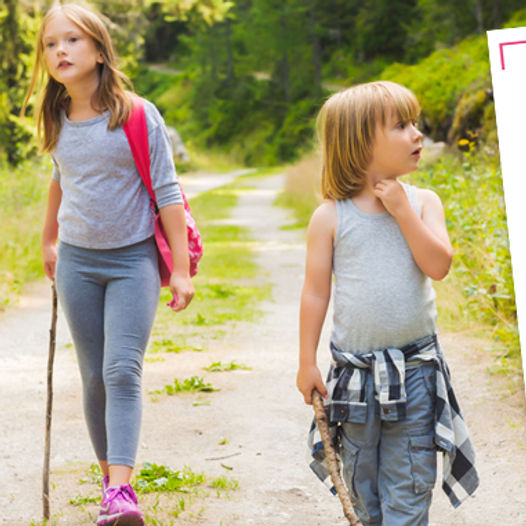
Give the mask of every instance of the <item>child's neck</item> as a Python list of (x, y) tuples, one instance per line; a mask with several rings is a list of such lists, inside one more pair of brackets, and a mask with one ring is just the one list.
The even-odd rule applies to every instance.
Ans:
[(102, 113), (93, 108), (91, 101), (92, 97), (96, 90), (97, 86), (87, 83), (83, 85), (71, 86), (66, 86), (70, 98), (70, 102), (68, 110), (68, 118), (73, 121), (79, 121), (88, 120), (96, 117)]
[(356, 207), (357, 206), (359, 210), (366, 213), (373, 214), (380, 213), (386, 211), (386, 209), (380, 199), (374, 195), (372, 187), (366, 186), (358, 194), (352, 197), (352, 201)]
[(353, 202), (361, 211), (372, 214), (384, 212), (386, 209), (381, 201), (374, 193), (374, 187), (379, 181), (383, 179), (381, 176), (376, 176), (372, 174), (367, 174), (366, 183), (360, 192), (352, 198)]

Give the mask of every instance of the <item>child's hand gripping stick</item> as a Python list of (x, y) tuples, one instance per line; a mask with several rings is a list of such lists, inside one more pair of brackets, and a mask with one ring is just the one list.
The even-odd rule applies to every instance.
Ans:
[(344, 515), (348, 519), (350, 526), (363, 526), (354, 511), (349, 494), (341, 476), (339, 464), (332, 438), (330, 434), (328, 421), (323, 402), (322, 396), (316, 388), (312, 392), (312, 404), (314, 409), (316, 421), (320, 432), (328, 465), (330, 476), (343, 508)]

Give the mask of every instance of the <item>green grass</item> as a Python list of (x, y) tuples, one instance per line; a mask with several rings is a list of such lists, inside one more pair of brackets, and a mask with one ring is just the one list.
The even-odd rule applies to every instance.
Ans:
[(190, 467), (186, 466), (181, 470), (174, 470), (166, 466), (148, 462), (145, 462), (134, 481), (133, 486), (137, 493), (144, 494), (155, 492), (177, 492), (188, 493), (205, 482), (206, 478), (204, 473), (195, 473)]
[(69, 503), (75, 506), (84, 506), (85, 504), (96, 503), (100, 502), (101, 498), (100, 496), (87, 496), (77, 495), (77, 496), (70, 498)]
[(160, 352), (179, 353), (184, 351), (192, 350), (190, 351), (200, 352), (204, 350), (204, 348), (199, 346), (187, 344), (184, 338), (181, 338), (179, 342), (169, 338), (164, 338), (160, 340), (154, 340), (150, 345), (150, 352), (156, 353)]
[(239, 481), (228, 477), (223, 475), (215, 478), (210, 481), (210, 486), (215, 489), (226, 490), (235, 490), (239, 488)]
[(191, 376), (193, 377), (182, 380), (175, 378), (173, 384), (165, 385), (164, 390), (154, 390), (150, 392), (153, 394), (164, 394), (173, 395), (185, 392), (209, 392), (218, 391), (209, 383), (205, 382), (203, 378), (196, 376)]
[(208, 367), (203, 367), (204, 370), (211, 372), (221, 372), (237, 370), (252, 370), (252, 368), (242, 363), (238, 363), (234, 361), (227, 363), (223, 363), (220, 361), (211, 363)]
[(0, 219), (2, 226), (0, 233), (0, 308), (5, 307), (17, 298), (23, 285), (42, 276), (40, 233), (44, 214), (47, 189), (51, 174), (51, 168), (47, 160), (40, 163), (26, 162), (18, 167), (10, 167), (0, 164)]
[(448, 228), (455, 255), (451, 271), (447, 279), (435, 285), (439, 299), (439, 321), (450, 330), (475, 329), (478, 336), (490, 336), (493, 340), (493, 351), (502, 368), (511, 372), (520, 373), (520, 349), (511, 261), (508, 238), (505, 207), (500, 168), (495, 166), (495, 162), (480, 155), (466, 154), (462, 160), (446, 157), (431, 167), (415, 173), (412, 178), (416, 185), (431, 187), (439, 194), (444, 205)]
[(210, 340), (218, 339), (224, 335), (226, 329), (242, 321), (252, 321), (262, 314), (257, 304), (270, 296), (271, 286), (267, 284), (262, 284), (259, 276), (260, 270), (256, 262), (248, 229), (237, 225), (229, 224), (230, 216), (242, 192), (250, 191), (250, 178), (261, 176), (265, 172), (239, 177), (234, 183), (200, 194), (190, 201), (190, 205), (203, 239), (204, 254), (199, 266), (199, 271), (194, 280), (196, 293), (190, 306), (183, 311), (175, 314), (164, 305), (172, 298), (169, 289), (163, 289), (158, 313), (149, 352), (180, 352), (184, 350), (203, 350), (208, 348)]

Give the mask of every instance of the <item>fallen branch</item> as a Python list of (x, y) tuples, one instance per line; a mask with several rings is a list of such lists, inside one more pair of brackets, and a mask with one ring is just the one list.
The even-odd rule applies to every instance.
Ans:
[(51, 431), (52, 404), (53, 398), (53, 365), (55, 352), (56, 336), (57, 308), (57, 295), (54, 282), (52, 288), (52, 316), (50, 332), (49, 347), (47, 370), (47, 393), (46, 412), (45, 435), (45, 444), (43, 474), (43, 515), (45, 519), (50, 519), (49, 488), (50, 445)]
[(221, 460), (229, 458), (240, 455), (242, 454), (239, 452), (237, 452), (232, 454), (217, 457), (213, 457), (205, 458), (206, 461), (212, 461)]
[(330, 476), (343, 508), (344, 515), (348, 519), (350, 526), (363, 526), (353, 508), (349, 494), (341, 476), (339, 462), (329, 429), (329, 425), (321, 394), (315, 388), (312, 393), (312, 402), (319, 431), (321, 436), (328, 465)]

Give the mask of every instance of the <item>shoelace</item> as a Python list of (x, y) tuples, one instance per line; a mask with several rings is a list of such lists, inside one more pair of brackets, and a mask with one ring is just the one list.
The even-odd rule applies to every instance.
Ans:
[(122, 494), (123, 498), (137, 505), (138, 501), (130, 485), (122, 485), (119, 487), (112, 487), (107, 489), (106, 494), (106, 503), (116, 498), (120, 494)]

